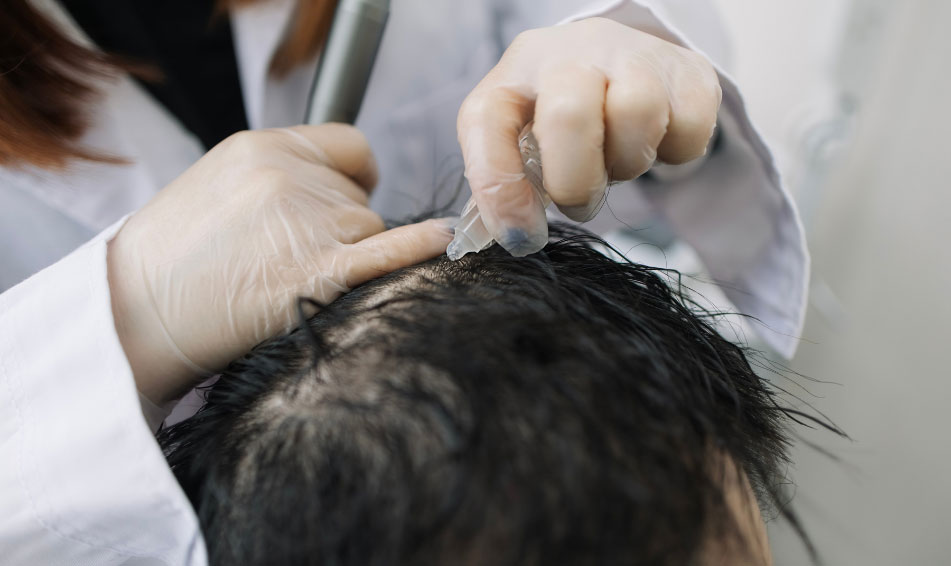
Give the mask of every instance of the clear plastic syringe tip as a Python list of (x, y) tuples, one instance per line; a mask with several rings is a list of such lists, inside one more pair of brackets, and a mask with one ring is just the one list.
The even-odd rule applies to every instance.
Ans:
[[(455, 235), (446, 252), (450, 260), (457, 260), (468, 253), (481, 251), (489, 247), (494, 241), (484, 224), (474, 199), (470, 198), (463, 210), (459, 220), (455, 227)], [(533, 123), (529, 122), (521, 132), (519, 138), (519, 147), (523, 162), (523, 172), (539, 196), (543, 207), (547, 207), (551, 201), (543, 187), (540, 154), (537, 142), (531, 129)], [(533, 248), (524, 250), (516, 255), (527, 255), (536, 251), (545, 244), (536, 245), (528, 240), (527, 234), (522, 233), (522, 238), (526, 240), (523, 244)], [(506, 242), (511, 249), (516, 242)], [(524, 246), (514, 246), (513, 250), (517, 248)], [(511, 236), (515, 236), (514, 231)]]
[(490, 246), (493, 241), (482, 220), (474, 200), (470, 198), (463, 210), (459, 220), (455, 226), (455, 236), (447, 248), (447, 254), (450, 260), (457, 260), (468, 253), (480, 251)]

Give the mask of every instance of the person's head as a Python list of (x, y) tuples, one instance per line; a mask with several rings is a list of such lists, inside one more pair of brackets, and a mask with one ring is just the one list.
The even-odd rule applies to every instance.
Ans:
[(326, 306), (297, 330), (267, 342), (232, 364), (207, 394), (206, 406), (194, 417), (159, 434), (173, 470), (198, 513), (212, 564), (350, 565), (767, 564), (768, 550), (758, 507), (777, 509), (778, 486), (785, 457), (784, 414), (767, 385), (753, 372), (742, 350), (719, 336), (654, 269), (609, 259), (590, 246), (598, 241), (572, 228), (552, 227), (553, 243), (530, 258), (513, 258), (496, 247), (453, 263), (444, 257), (373, 280)]

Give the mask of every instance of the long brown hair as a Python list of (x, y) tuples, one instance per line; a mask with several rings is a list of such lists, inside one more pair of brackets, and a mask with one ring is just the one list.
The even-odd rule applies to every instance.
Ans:
[[(88, 126), (85, 109), (97, 93), (92, 85), (95, 78), (129, 72), (153, 81), (160, 75), (141, 62), (130, 62), (76, 42), (27, 0), (0, 0), (0, 133), (0, 166), (33, 165), (45, 168), (61, 168), (73, 159), (120, 161), (115, 157), (89, 150), (77, 142)], [(321, 46), (329, 30), (337, 0), (298, 0), (297, 12), (271, 62), (271, 73), (279, 77), (312, 57)], [(260, 0), (218, 0), (220, 10), (251, 4)]]

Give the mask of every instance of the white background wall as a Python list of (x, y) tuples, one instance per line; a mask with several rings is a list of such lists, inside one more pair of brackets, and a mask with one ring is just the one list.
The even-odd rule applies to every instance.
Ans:
[[(772, 141), (789, 142), (798, 129), (796, 121), (804, 115), (815, 114), (829, 99), (835, 63), (830, 54), (837, 52), (850, 0), (715, 0), (731, 35), (734, 59), (733, 74), (742, 87), (748, 107), (761, 131)], [(782, 164), (790, 159), (781, 146), (778, 156)]]
[[(951, 36), (947, 32), (951, 9), (948, 0), (913, 0), (887, 3), (874, 0), (717, 0), (735, 39), (736, 78), (747, 93), (749, 108), (767, 138), (779, 148), (781, 165), (806, 209), (814, 269), (812, 300), (803, 344), (792, 368), (827, 383), (803, 383), (815, 397), (804, 396), (850, 434), (853, 442), (837, 441), (825, 432), (806, 437), (842, 458), (838, 463), (805, 446), (796, 446), (791, 474), (799, 489), (794, 501), (827, 565), (951, 565), (951, 372), (946, 352), (951, 352), (951, 154)], [(809, 564), (789, 528), (770, 528), (777, 566)], [(815, 142), (816, 132), (843, 113), (842, 101), (859, 109), (851, 123), (851, 144)], [(830, 165), (816, 168), (817, 144)]]

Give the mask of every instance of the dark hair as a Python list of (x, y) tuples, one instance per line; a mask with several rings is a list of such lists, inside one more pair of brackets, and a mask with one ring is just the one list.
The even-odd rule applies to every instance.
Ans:
[(796, 519), (784, 504), (780, 487), (786, 456), (785, 412), (766, 383), (754, 373), (742, 349), (722, 338), (680, 294), (674, 274), (607, 257), (593, 248), (607, 244), (575, 227), (551, 226), (552, 242), (540, 253), (517, 259), (496, 247), (453, 263), (444, 256), (369, 282), (329, 304), (295, 331), (264, 343), (231, 365), (206, 393), (206, 404), (194, 417), (159, 433), (170, 465), (198, 513), (212, 564), (350, 565), (429, 564), (624, 564), (681, 565), (699, 562), (708, 541), (737, 538), (738, 527), (723, 498), (728, 464), (749, 478), (761, 506)]
[[(94, 85), (96, 80), (127, 71), (147, 80), (160, 80), (161, 70), (151, 66), (149, 61), (131, 61), (76, 42), (29, 0), (0, 0), (0, 166), (32, 165), (45, 168), (63, 168), (70, 160), (77, 159), (122, 163), (121, 156), (108, 155), (82, 146), (78, 140), (88, 127), (86, 107), (97, 94)], [(299, 0), (296, 4), (296, 13), (271, 61), (271, 73), (281, 76), (312, 57), (322, 45), (330, 27), (337, 0)], [(217, 0), (217, 10), (222, 12), (232, 7), (255, 3), (261, 0)]]

